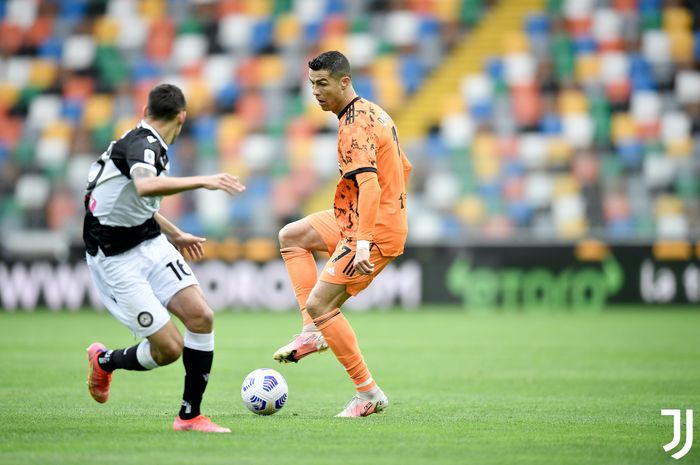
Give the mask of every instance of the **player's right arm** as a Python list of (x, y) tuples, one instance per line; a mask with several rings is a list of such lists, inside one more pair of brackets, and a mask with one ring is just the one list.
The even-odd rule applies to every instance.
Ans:
[(161, 176), (157, 176), (154, 171), (144, 167), (136, 166), (131, 173), (131, 177), (134, 183), (138, 195), (142, 197), (160, 196), (170, 195), (185, 191), (201, 188), (212, 190), (222, 190), (231, 195), (244, 191), (245, 187), (240, 181), (238, 176), (234, 176), (228, 173), (218, 173), (213, 175), (203, 176), (173, 177)]
[(206, 238), (196, 236), (181, 230), (160, 213), (155, 213), (154, 218), (160, 226), (162, 231), (173, 245), (182, 253), (187, 252), (192, 259), (198, 260), (204, 257), (203, 243), (206, 242)]

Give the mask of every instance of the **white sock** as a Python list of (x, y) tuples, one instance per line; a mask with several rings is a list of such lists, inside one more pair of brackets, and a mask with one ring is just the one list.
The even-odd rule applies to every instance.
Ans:
[(145, 369), (149, 370), (154, 369), (160, 367), (153, 358), (151, 352), (151, 346), (149, 341), (145, 338), (137, 347), (136, 355), (138, 361)]
[(376, 385), (367, 391), (358, 391), (357, 393), (358, 397), (359, 397), (364, 400), (374, 400), (380, 397), (383, 393), (381, 389)]
[(186, 329), (184, 336), (184, 346), (196, 350), (210, 352), (214, 350), (214, 332), (208, 333), (193, 333)]
[(303, 332), (315, 332), (319, 331), (315, 324), (311, 323), (303, 326), (302, 331)]

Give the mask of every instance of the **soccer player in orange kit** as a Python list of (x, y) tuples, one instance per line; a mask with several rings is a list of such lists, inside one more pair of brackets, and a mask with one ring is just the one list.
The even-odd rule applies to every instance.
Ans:
[[(344, 302), (367, 287), (386, 265), (403, 252), (407, 235), (406, 186), (412, 166), (399, 145), (397, 130), (391, 117), (379, 106), (356, 95), (352, 85), (349, 61), (341, 52), (329, 51), (321, 54), (309, 62), (309, 78), (314, 96), (323, 110), (335, 113), (338, 117), (338, 158), (340, 174), (332, 209), (315, 213), (283, 227), (279, 235), (281, 250), (304, 320), (302, 332), (293, 341), (277, 350), (272, 358), (281, 362), (295, 362), (312, 353), (330, 348), (355, 384), (357, 392), (337, 417), (359, 417), (381, 412), (389, 405), (388, 398), (373, 379), (360, 351), (354, 331), (340, 309)], [(319, 278), (312, 251), (329, 251), (330, 257)]]

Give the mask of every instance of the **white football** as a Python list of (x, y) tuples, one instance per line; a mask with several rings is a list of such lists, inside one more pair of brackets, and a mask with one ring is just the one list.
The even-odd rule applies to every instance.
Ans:
[(253, 371), (247, 375), (243, 382), (241, 389), (241, 393), (242, 399), (247, 408), (253, 412), (260, 415), (270, 415), (275, 413), (282, 409), (288, 397), (288, 386), (283, 376), (278, 372), (272, 369), (266, 368), (261, 368)]

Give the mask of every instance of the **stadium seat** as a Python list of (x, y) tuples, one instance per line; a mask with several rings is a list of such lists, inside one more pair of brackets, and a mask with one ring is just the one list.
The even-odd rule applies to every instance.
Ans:
[[(279, 222), (322, 205), (323, 190), (337, 175), (334, 135), (336, 118), (320, 109), (307, 90), (306, 61), (321, 48), (339, 48), (351, 58), (354, 88), (363, 97), (380, 103), (398, 120), (405, 103), (439, 75), (444, 59), (488, 18), (493, 1), (467, 0), (393, 2), (293, 1), (154, 2), (108, 1), (98, 7), (85, 0), (57, 3), (55, 10), (30, 1), (25, 8), (0, 9), (0, 49), (3, 53), (0, 92), (0, 162), (19, 167), (13, 182), (25, 179), (15, 219), (21, 223), (30, 210), (50, 228), (60, 229), (80, 216), (81, 173), (107, 142), (137, 124), (150, 87), (166, 79), (184, 87), (188, 96), (188, 119), (180, 141), (171, 148), (175, 173), (194, 174), (200, 170), (231, 169), (254, 180), (254, 188), (233, 206), (222, 206), (219, 200), (178, 201), (170, 206), (174, 221), (197, 231), (225, 235), (220, 218), (237, 220), (236, 231), (274, 235)], [(426, 136), (402, 143), (413, 163), (416, 182), (412, 187), (411, 241), (465, 236), (504, 238), (519, 234), (571, 239), (599, 229), (615, 238), (628, 239), (652, 232), (678, 238), (693, 226), (692, 209), (699, 186), (692, 167), (700, 155), (697, 130), (700, 111), (700, 37), (689, 10), (661, 0), (550, 0), (524, 15), (520, 25), (500, 32), (487, 59), (455, 79), (460, 84), (432, 102), (441, 114)], [(271, 218), (256, 211), (265, 199), (274, 206)], [(61, 186), (67, 183), (76, 196), (72, 209)], [(58, 196), (28, 194), (28, 186), (38, 185), (39, 193), (47, 191)], [(662, 191), (674, 193), (676, 201), (662, 200)], [(10, 195), (0, 194), (0, 204), (9, 203)]]

